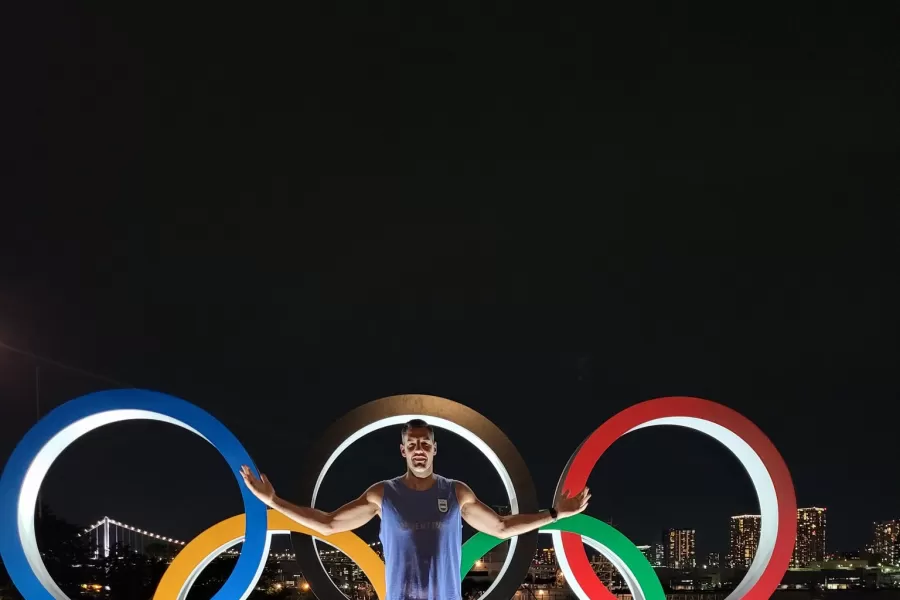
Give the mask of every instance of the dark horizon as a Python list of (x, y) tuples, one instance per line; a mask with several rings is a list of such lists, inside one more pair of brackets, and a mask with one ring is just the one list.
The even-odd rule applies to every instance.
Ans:
[[(896, 273), (900, 138), (897, 19), (900, 7), (792, 5), (774, 15), (748, 6), (592, 6), (574, 15), (496, 6), (475, 15), (420, 6), (419, 12), (351, 3), (338, 10), (307, 3), (286, 14), (181, 7), (177, 15), (143, 6), (16, 5), (5, 109), (0, 341), (114, 380), (179, 396), (208, 410), (234, 432), (283, 496), (295, 501), (306, 454), (322, 427), (363, 402), (399, 393), (434, 394), (472, 406), (504, 430), (531, 468), (542, 505), (548, 506), (561, 469), (578, 444), (601, 423), (627, 406), (659, 396), (697, 396), (726, 404), (756, 423), (779, 449), (792, 472), (799, 506), (827, 506), (830, 549), (855, 550), (870, 541), (873, 521), (900, 517), (898, 380), (900, 281)], [(95, 431), (66, 450), (45, 481), (43, 499), (71, 522), (92, 521), (106, 515), (182, 538), (241, 511), (235, 478), (215, 452), (189, 433), (156, 423), (126, 423)], [(717, 442), (689, 431), (655, 428), (626, 435), (602, 458), (589, 483), (594, 492), (589, 514), (612, 522), (638, 544), (655, 543), (664, 527), (696, 528), (699, 556), (726, 550), (729, 516), (758, 510), (747, 474)], [(383, 431), (350, 448), (324, 483), (322, 504), (334, 507), (401, 469), (395, 431)], [(33, 360), (0, 347), (0, 462), (35, 421)], [(464, 479), (489, 504), (504, 503), (498, 479), (468, 443), (448, 435), (436, 464), (443, 475)], [(41, 369), (41, 411), (110, 383), (47, 365)]]

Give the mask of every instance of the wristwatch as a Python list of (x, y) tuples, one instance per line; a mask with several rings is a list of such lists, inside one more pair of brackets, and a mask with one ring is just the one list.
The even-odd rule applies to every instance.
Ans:
[(549, 513), (554, 523), (555, 521), (556, 523), (558, 516), (558, 512), (555, 508), (551, 507), (552, 508), (549, 508), (547, 512)]

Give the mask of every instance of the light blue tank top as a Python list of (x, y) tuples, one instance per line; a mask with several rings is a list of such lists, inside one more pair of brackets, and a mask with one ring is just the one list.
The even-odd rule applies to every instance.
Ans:
[(434, 486), (425, 491), (415, 491), (403, 484), (402, 476), (384, 482), (380, 537), (385, 560), (386, 600), (461, 600), (461, 565), (462, 523), (453, 480), (436, 475)]

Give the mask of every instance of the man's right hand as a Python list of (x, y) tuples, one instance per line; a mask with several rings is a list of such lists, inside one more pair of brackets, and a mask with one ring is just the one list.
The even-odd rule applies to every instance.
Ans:
[(241, 467), (241, 475), (245, 483), (251, 492), (260, 500), (268, 506), (270, 506), (275, 496), (275, 491), (273, 486), (265, 475), (261, 473), (259, 479), (255, 476), (248, 466), (245, 465)]

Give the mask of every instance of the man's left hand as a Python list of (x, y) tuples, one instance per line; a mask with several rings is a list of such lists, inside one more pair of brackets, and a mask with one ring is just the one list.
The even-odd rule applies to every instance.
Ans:
[(565, 518), (583, 512), (587, 507), (588, 502), (591, 496), (589, 488), (585, 487), (580, 493), (574, 496), (568, 496), (563, 491), (563, 496), (558, 500), (555, 506), (559, 519)]

